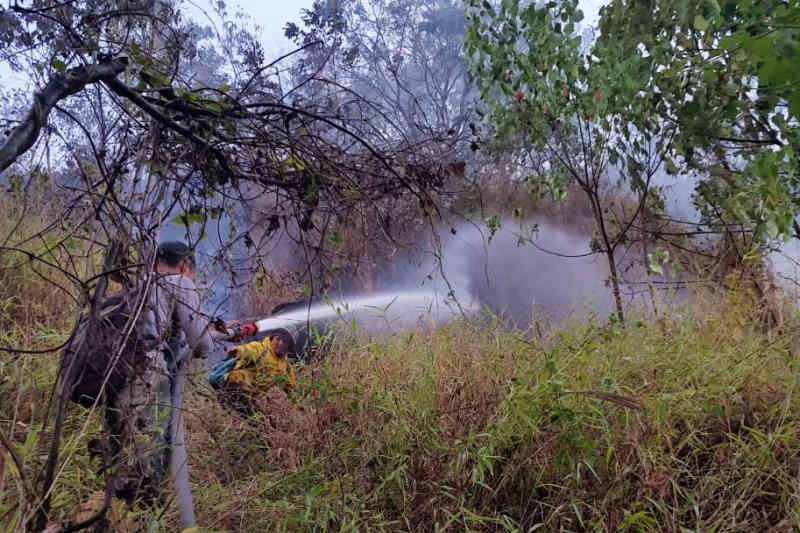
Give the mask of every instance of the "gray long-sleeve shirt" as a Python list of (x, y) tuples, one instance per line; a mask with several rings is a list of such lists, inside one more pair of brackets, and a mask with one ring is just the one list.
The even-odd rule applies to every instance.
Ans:
[[(203, 356), (213, 349), (213, 343), (208, 330), (209, 320), (202, 314), (198, 290), (190, 278), (177, 274), (159, 275), (151, 295), (153, 307), (156, 313), (157, 328), (164, 336), (168, 336), (168, 343), (173, 353), (177, 357), (181, 354), (188, 354), (193, 353), (198, 356)], [(181, 365), (183, 360), (176, 360), (175, 365)]]

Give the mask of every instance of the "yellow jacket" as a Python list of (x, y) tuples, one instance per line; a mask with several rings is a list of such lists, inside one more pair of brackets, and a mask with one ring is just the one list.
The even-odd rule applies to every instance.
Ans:
[(275, 383), (282, 384), (284, 389), (291, 389), (295, 383), (295, 373), (286, 356), (282, 357), (276, 356), (271, 346), (269, 338), (263, 340), (247, 343), (236, 347), (236, 362), (234, 368), (224, 376), (225, 381), (238, 385), (244, 391), (249, 394), (256, 394), (267, 390)]

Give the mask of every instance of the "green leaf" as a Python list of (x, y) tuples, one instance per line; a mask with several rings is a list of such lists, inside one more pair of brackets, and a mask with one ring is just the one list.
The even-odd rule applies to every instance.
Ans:
[(485, 218), (485, 223), (486, 223), (489, 234), (488, 240), (490, 241), (501, 227), (501, 222), (499, 214), (493, 214)]
[(313, 291), (312, 290), (311, 286), (307, 284), (302, 284), (299, 288), (299, 292), (305, 297), (311, 297)]
[(669, 262), (670, 256), (668, 251), (663, 249), (658, 249), (648, 254), (648, 269), (651, 274), (655, 274), (660, 276), (664, 276), (664, 265)]
[(173, 223), (187, 228), (193, 224), (198, 223), (204, 223), (206, 219), (206, 215), (202, 209), (192, 207), (187, 211), (179, 214), (171, 219)]
[(50, 64), (53, 69), (60, 73), (64, 73), (66, 69), (66, 66), (64, 62), (56, 58), (54, 58), (51, 62)]
[(788, 104), (790, 113), (796, 118), (800, 119), (800, 91), (797, 91), (787, 97)]
[(662, 394), (655, 399), (653, 407), (655, 418), (658, 422), (664, 422), (667, 418), (669, 414), (670, 410), (670, 404), (669, 399), (667, 395)]
[(342, 239), (341, 235), (337, 232), (335, 232), (329, 235), (328, 236), (328, 241), (333, 245), (337, 245), (341, 244), (342, 240)]
[(694, 23), (693, 25), (696, 30), (701, 31), (706, 31), (709, 27), (709, 21), (701, 15), (696, 15), (694, 19)]

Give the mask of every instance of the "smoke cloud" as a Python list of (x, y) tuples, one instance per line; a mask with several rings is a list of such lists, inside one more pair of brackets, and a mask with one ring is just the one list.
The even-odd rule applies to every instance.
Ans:
[(578, 231), (565, 229), (545, 222), (538, 222), (538, 231), (531, 233), (531, 221), (521, 224), (514, 221), (504, 221), (494, 235), (490, 237), (485, 225), (464, 223), (441, 236), (441, 265), (437, 257), (430, 257), (414, 268), (406, 268), (402, 275), (395, 267), (387, 284), (395, 289), (425, 287), (442, 296), (447, 296), (451, 290), (458, 302), (467, 307), (484, 306), (493, 312), (521, 326), (533, 318), (542, 321), (563, 319), (569, 316), (583, 316), (593, 312), (606, 316), (612, 308), (611, 293), (605, 282), (609, 275), (604, 256), (589, 253), (589, 236)]

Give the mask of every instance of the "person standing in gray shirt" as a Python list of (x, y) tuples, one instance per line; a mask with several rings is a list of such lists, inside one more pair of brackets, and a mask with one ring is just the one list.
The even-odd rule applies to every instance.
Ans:
[(150, 505), (159, 501), (162, 484), (168, 471), (175, 484), (181, 524), (184, 529), (195, 527), (195, 519), (186, 463), (185, 432), (182, 404), (183, 387), (190, 355), (203, 357), (214, 348), (208, 329), (208, 319), (202, 314), (199, 295), (194, 282), (195, 261), (191, 249), (182, 242), (165, 242), (158, 247), (155, 282), (151, 286), (147, 308), (142, 320), (152, 320), (162, 342), (158, 349), (147, 352), (142, 370), (124, 386), (114, 399), (110, 426), (117, 457), (113, 484), (117, 497)]

